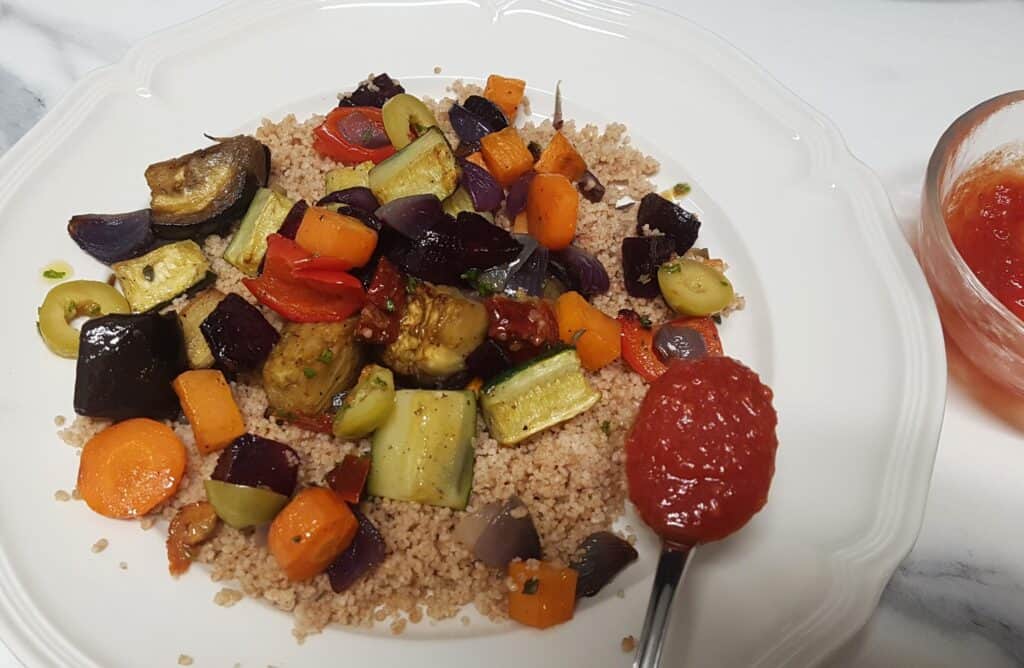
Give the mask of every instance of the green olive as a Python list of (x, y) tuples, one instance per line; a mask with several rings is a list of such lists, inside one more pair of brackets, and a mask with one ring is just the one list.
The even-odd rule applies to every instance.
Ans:
[(394, 407), (395, 393), (393, 374), (391, 370), (371, 363), (362, 370), (358, 383), (346, 396), (343, 404), (334, 418), (333, 432), (336, 437), (348, 440), (361, 438), (371, 433), (384, 423)]
[(57, 355), (68, 358), (76, 358), (79, 350), (79, 331), (71, 326), (71, 321), (78, 317), (84, 316), (90, 318), (113, 313), (118, 314), (130, 314), (130, 307), (125, 297), (111, 286), (103, 282), (87, 280), (76, 280), (57, 285), (48, 292), (38, 311), (38, 323), (39, 331), (46, 345)]
[(270, 522), (288, 502), (288, 497), (267, 489), (229, 483), (217, 480), (205, 480), (204, 484), (208, 500), (213, 506), (218, 516), (227, 524), (237, 529), (263, 525)]
[(387, 100), (382, 108), (382, 119), (386, 132), (394, 147), (399, 150), (410, 144), (412, 140), (424, 133), (427, 128), (438, 125), (432, 113), (422, 101), (413, 95), (403, 93), (394, 96)]
[(681, 314), (693, 316), (705, 316), (720, 312), (732, 303), (734, 296), (733, 286), (723, 273), (714, 267), (695, 260), (687, 259), (678, 259), (664, 263), (658, 270), (658, 281), (661, 292), (670, 307)]

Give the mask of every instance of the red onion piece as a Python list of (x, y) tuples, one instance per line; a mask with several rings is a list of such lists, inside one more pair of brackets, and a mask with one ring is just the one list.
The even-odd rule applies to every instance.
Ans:
[(115, 214), (82, 214), (73, 216), (68, 223), (68, 232), (73, 241), (87, 253), (101, 262), (108, 264), (133, 258), (143, 254), (151, 248), (154, 242), (149, 209), (144, 209), (127, 213)]
[(469, 193), (476, 211), (494, 211), (500, 206), (504, 193), (502, 188), (488, 171), (469, 161), (462, 161), (462, 169), (461, 184)]
[(377, 199), (368, 187), (357, 186), (333, 192), (329, 194), (317, 201), (316, 206), (322, 206), (328, 204), (343, 204), (358, 208), (370, 213), (376, 211), (380, 205)]
[(638, 553), (629, 543), (613, 533), (602, 531), (590, 535), (580, 544), (580, 557), (570, 565), (578, 574), (576, 593), (577, 598), (594, 596), (598, 592), (631, 562), (637, 559)]
[(308, 204), (303, 200), (298, 200), (289, 211), (278, 233), (287, 238), (294, 240), (305, 213), (308, 208)]
[(520, 177), (510, 186), (506, 200), (506, 213), (509, 218), (514, 220), (517, 215), (525, 210), (528, 192), (531, 181), (536, 174), (532, 170), (527, 172)]
[(381, 534), (374, 524), (359, 510), (358, 506), (352, 505), (351, 508), (359, 523), (355, 537), (349, 547), (339, 555), (326, 571), (332, 588), (335, 593), (340, 593), (350, 588), (361, 578), (376, 568), (385, 560), (387, 552), (386, 544)]

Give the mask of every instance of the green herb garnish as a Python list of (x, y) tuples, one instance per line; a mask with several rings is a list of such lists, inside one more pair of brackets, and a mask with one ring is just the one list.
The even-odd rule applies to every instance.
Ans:
[(385, 308), (386, 312), (391, 313), (395, 312), (396, 306), (392, 298), (388, 297), (385, 302)]
[(317, 376), (317, 373), (315, 369), (308, 367), (303, 368), (303, 372), (306, 378), (311, 379)]
[(645, 329), (651, 329), (652, 325), (652, 322), (649, 316), (645, 315), (639, 315), (639, 319), (641, 326)]
[(416, 290), (420, 283), (420, 279), (412, 276), (406, 276), (406, 292), (411, 294)]
[(522, 594), (531, 595), (536, 594), (539, 588), (539, 580), (536, 578), (530, 578), (524, 582), (522, 590)]
[(51, 279), (62, 279), (68, 274), (64, 271), (60, 271), (52, 269), (46, 269), (42, 274), (44, 278)]
[(317, 359), (324, 364), (329, 364), (333, 359), (334, 355), (333, 351), (329, 348), (325, 348)]

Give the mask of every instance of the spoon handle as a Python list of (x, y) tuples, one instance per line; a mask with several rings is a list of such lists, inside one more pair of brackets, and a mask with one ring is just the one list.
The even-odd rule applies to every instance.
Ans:
[(656, 572), (635, 661), (634, 668), (659, 668), (661, 661), (666, 627), (670, 614), (675, 592), (695, 551), (695, 546), (671, 546), (663, 545)]

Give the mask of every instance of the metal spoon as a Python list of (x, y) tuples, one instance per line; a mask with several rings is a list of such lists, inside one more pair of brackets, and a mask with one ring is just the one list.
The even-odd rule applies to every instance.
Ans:
[(657, 567), (637, 653), (633, 668), (660, 668), (666, 627), (669, 619), (675, 592), (679, 585), (696, 550), (696, 546), (677, 545), (664, 543)]

